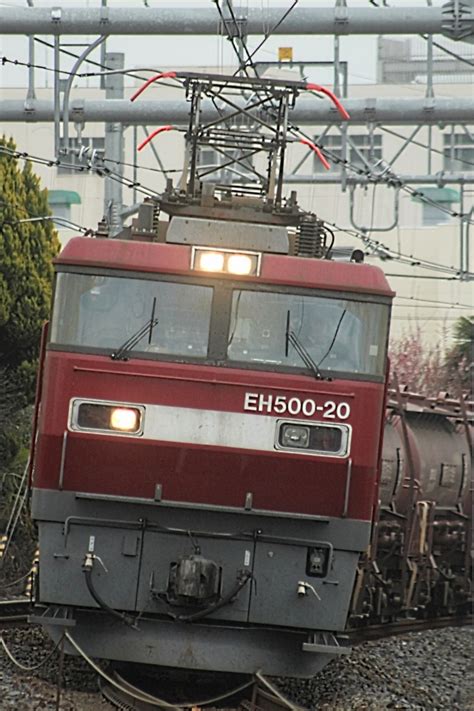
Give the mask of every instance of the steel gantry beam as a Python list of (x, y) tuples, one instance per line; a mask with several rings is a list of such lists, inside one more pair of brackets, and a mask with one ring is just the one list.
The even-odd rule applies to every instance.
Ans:
[[(386, 124), (400, 125), (417, 124), (434, 124), (439, 122), (458, 123), (472, 123), (474, 116), (474, 98), (390, 98), (346, 99), (344, 104), (350, 115), (350, 124), (354, 125), (380, 122)], [(129, 125), (155, 125), (171, 123), (182, 126), (187, 125), (189, 116), (189, 104), (184, 101), (142, 101), (135, 103), (125, 100), (95, 100), (75, 99), (70, 102), (69, 111), (69, 120), (77, 123), (120, 122)], [(54, 117), (54, 102), (46, 100), (27, 99), (27, 100), (5, 100), (0, 103), (0, 122), (51, 122)], [(290, 113), (290, 121), (303, 125), (341, 124), (340, 114), (324, 102), (314, 99), (301, 99)], [(212, 120), (219, 115), (211, 102), (202, 102), (203, 120)], [(220, 115), (225, 113), (222, 109)]]
[[(350, 7), (341, 5), (334, 7), (296, 7), (282, 20), (285, 11), (281, 7), (249, 8), (238, 12), (238, 18), (245, 35), (266, 35), (269, 30), (276, 35), (359, 35), (382, 34), (443, 34), (453, 39), (465, 39), (473, 36), (474, 12), (472, 0), (453, 0), (440, 7)], [(215, 8), (178, 7), (158, 8), (120, 8), (103, 6), (98, 8), (23, 7), (2, 7), (1, 34), (74, 35), (216, 35), (218, 17)], [(229, 28), (220, 27), (220, 33), (227, 34)]]

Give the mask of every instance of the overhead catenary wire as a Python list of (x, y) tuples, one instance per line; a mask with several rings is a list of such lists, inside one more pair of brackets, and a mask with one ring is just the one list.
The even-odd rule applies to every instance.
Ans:
[(61, 216), (49, 215), (43, 215), (20, 219), (13, 222), (3, 222), (3, 224), (8, 224), (12, 225), (16, 224), (31, 223), (45, 221), (51, 221), (58, 223), (67, 228), (84, 232), (85, 236), (95, 234), (94, 230), (84, 227)]
[[(102, 72), (92, 72), (72, 73), (66, 70), (59, 70), (44, 65), (26, 62), (16, 59), (10, 59), (4, 56), (0, 59), (2, 64), (8, 63), (29, 68), (34, 68), (52, 72), (59, 72), (68, 76), (75, 76), (78, 78), (85, 78), (102, 77), (117, 74), (122, 74), (145, 80), (145, 77), (134, 74), (138, 69), (122, 70), (106, 70)], [(315, 144), (325, 153), (331, 157), (334, 162), (342, 164), (342, 160), (337, 158), (336, 154), (332, 153), (322, 145)], [(407, 137), (383, 126), (377, 126), (381, 130), (402, 139)], [(474, 166), (474, 162), (466, 159), (454, 156), (453, 160), (462, 164)], [(387, 182), (387, 178), (373, 173), (370, 177), (376, 182)], [(427, 145), (413, 139), (409, 141), (414, 145), (427, 149)], [(160, 71), (156, 68), (144, 67), (137, 71), (156, 72)], [(445, 156), (445, 152), (432, 146), (431, 151), (438, 154)], [(160, 85), (175, 88), (177, 88), (176, 84), (172, 84), (162, 81)], [(102, 67), (107, 66), (90, 60), (85, 60), (89, 63)], [(452, 211), (448, 212), (453, 216), (459, 216), (457, 212)], [(367, 175), (367, 172), (359, 169), (361, 175)], [(73, 57), (78, 56), (73, 53), (67, 52)], [(43, 42), (46, 45), (52, 47), (51, 43)], [(433, 201), (432, 202), (439, 206), (439, 202)], [(153, 86), (153, 88), (159, 88), (159, 85)], [(309, 138), (305, 133), (305, 138)], [(348, 163), (346, 167), (351, 167)], [(446, 207), (445, 211), (449, 211)]]
[[(229, 0), (225, 0), (228, 9), (237, 34), (236, 35), (241, 43), (243, 48), (246, 47), (245, 41)], [(242, 63), (240, 54), (238, 48), (235, 43), (234, 38), (231, 32), (227, 31), (227, 37), (231, 43), (239, 63), (239, 67), (238, 71), (243, 71), (248, 78), (247, 67)], [(211, 0), (215, 5), (221, 20), (223, 29), (227, 29), (227, 21), (219, 4), (219, 0)]]
[(131, 189), (134, 189), (148, 197), (156, 198), (160, 197), (160, 193), (143, 185), (139, 182), (135, 181), (131, 181), (116, 173), (105, 166), (95, 166), (91, 164), (84, 165), (80, 165), (69, 163), (58, 158), (47, 158), (31, 154), (25, 151), (11, 149), (5, 146), (0, 146), (0, 153), (5, 153), (21, 160), (28, 161), (49, 167), (65, 167), (78, 172), (93, 172), (101, 177), (116, 180)]
[[(327, 224), (339, 231), (361, 240), (365, 245), (374, 251), (374, 256), (380, 256), (380, 252), (384, 258), (408, 264), (411, 266), (418, 266), (430, 270), (434, 270), (454, 274), (453, 280), (460, 277), (459, 271), (454, 267), (447, 267), (443, 265), (416, 257), (413, 255), (408, 255), (396, 252), (378, 240), (373, 239), (352, 229), (344, 228), (333, 222), (325, 220)], [(0, 147), (0, 152), (4, 152), (21, 159), (39, 163), (48, 167), (57, 167), (58, 161), (31, 155), (25, 152)], [(96, 233), (89, 227), (77, 226), (85, 233)], [(79, 170), (88, 169), (71, 165), (75, 169)], [(127, 186), (133, 187), (133, 182)], [(158, 193), (154, 195), (158, 198)]]
[[(70, 77), (85, 78), (89, 78), (107, 76), (121, 74), (145, 81), (146, 77), (140, 76), (134, 73), (138, 71), (155, 73), (161, 70), (155, 68), (144, 67), (131, 69), (117, 69), (119, 70), (108, 69), (105, 65), (89, 60), (85, 60), (85, 62), (101, 67), (105, 70), (101, 72), (73, 72), (66, 70), (35, 63), (31, 63), (16, 59), (11, 59), (3, 55), (0, 59), (1, 65), (11, 64), (17, 66), (21, 66), (30, 69), (39, 69), (53, 73), (60, 73)], [(176, 85), (162, 82), (162, 86), (166, 86), (176, 88)], [(70, 56), (79, 58), (79, 55), (67, 52)], [(54, 47), (49, 43), (41, 41), (49, 47)]]
[[(356, 238), (363, 242), (368, 248), (373, 250), (375, 256), (396, 261), (414, 266), (418, 266), (425, 269), (438, 271), (445, 273), (454, 274), (453, 279), (458, 279), (466, 275), (461, 275), (459, 271), (454, 267), (449, 267), (410, 255), (403, 254), (391, 249), (378, 240), (375, 240), (355, 230), (341, 227), (337, 224), (328, 220), (324, 220), (327, 224), (339, 231)], [(65, 164), (55, 159), (50, 159), (32, 155), (23, 151), (15, 150), (4, 147), (0, 147), (0, 153), (2, 152), (24, 160), (30, 160), (51, 168), (55, 167), (59, 164), (65, 165), (69, 165), (74, 169), (80, 171), (91, 169), (84, 166), (76, 166), (72, 164)], [(85, 233), (91, 234), (95, 234), (95, 231), (88, 227), (78, 226), (79, 229)], [(133, 187), (135, 183), (127, 181), (128, 187)], [(159, 197), (159, 193), (154, 193), (154, 197)]]
[[(412, 188), (398, 176), (392, 172), (381, 174), (375, 174), (370, 168), (362, 169), (336, 154), (315, 141), (298, 127), (288, 123), (288, 129), (289, 133), (300, 138), (302, 137), (313, 144), (317, 149), (328, 156), (336, 163), (344, 166), (359, 175), (371, 178), (375, 182), (379, 182), (387, 184), (392, 187), (396, 187), (408, 193), (414, 198), (419, 198), (421, 202), (428, 204), (445, 213), (453, 217), (462, 217), (466, 223), (474, 224), (474, 221), (459, 213), (446, 207), (441, 203), (426, 196), (422, 191)], [(226, 0), (236, 29), (243, 48), (247, 55), (250, 56), (245, 39), (239, 28), (229, 0)], [(241, 59), (240, 54), (231, 37), (230, 32), (228, 35), (240, 66)], [(218, 0), (213, 0), (218, 8), (220, 15), (221, 13)], [(224, 27), (227, 26), (223, 19)]]
[[(342, 158), (334, 152), (320, 144), (315, 140), (314, 142), (317, 147), (334, 162), (343, 166), (360, 176), (368, 177), (371, 182), (387, 184), (390, 187), (398, 188), (409, 194), (414, 198), (418, 198), (422, 202), (432, 206), (441, 211), (453, 217), (457, 217), (462, 218), (465, 223), (474, 224), (473, 220), (460, 213), (445, 207), (441, 202), (431, 199), (421, 191), (411, 187), (397, 175), (391, 171), (380, 174), (374, 173), (373, 170), (366, 168), (360, 168), (346, 159)], [(290, 126), (290, 131), (295, 135), (303, 136), (308, 140), (312, 139), (298, 127)]]
[[(422, 305), (412, 303), (414, 304), (404, 304), (403, 307), (400, 304), (399, 308), (407, 309), (408, 308), (415, 308), (421, 310), (433, 310), (440, 311), (454, 309), (467, 308), (465, 307), (460, 307), (455, 305), (451, 306), (445, 306), (444, 309), (439, 306), (431, 305)], [(467, 307), (470, 308), (472, 311), (472, 307)], [(404, 298), (410, 298), (409, 296)], [(397, 307), (396, 303), (394, 306)]]
[(460, 308), (474, 310), (474, 304), (466, 304), (458, 302), (453, 303), (439, 300), (427, 299), (419, 297), (409, 296), (404, 296), (396, 295), (394, 299), (399, 299), (426, 303), (431, 304), (435, 304), (449, 308)]
[[(84, 63), (89, 65), (96, 66), (104, 70), (109, 71), (115, 71), (106, 65), (100, 62), (90, 59), (85, 59)], [(75, 59), (79, 59), (81, 56), (60, 46), (59, 51), (62, 53)], [(34, 37), (34, 40), (39, 43), (50, 48), (50, 49), (54, 49), (54, 45), (46, 40), (36, 37)], [(147, 78), (130, 72), (127, 74), (131, 77), (143, 81)], [(82, 76), (80, 73), (76, 76)], [(148, 71), (146, 70), (140, 70), (143, 71)], [(48, 69), (51, 71), (51, 68)]]
[(417, 279), (426, 280), (449, 281), (459, 281), (461, 277), (457, 276), (445, 277), (441, 276), (425, 275), (420, 275), (408, 273), (393, 273), (385, 272), (385, 277), (396, 278), (402, 278)]
[[(379, 125), (378, 128), (386, 133), (387, 133), (403, 140), (406, 140), (406, 136), (384, 126)], [(462, 163), (466, 165), (474, 166), (474, 161), (470, 161), (459, 157), (453, 156), (453, 160), (457, 162)], [(428, 145), (414, 139), (410, 139), (410, 143), (419, 147), (426, 149), (430, 148)], [(446, 155), (445, 151), (438, 149), (434, 147), (431, 147), (431, 152), (436, 153), (443, 156), (447, 156)], [(440, 171), (440, 178), (442, 181), (442, 175), (443, 171)]]
[(97, 234), (97, 231), (91, 228), (88, 228), (66, 219), (59, 216), (49, 215), (45, 215), (41, 216), (38, 216), (11, 221), (5, 220), (0, 223), (1, 226), (15, 226), (20, 224), (47, 221), (51, 221), (60, 224), (68, 229), (82, 232), (86, 236), (92, 236)]
[(134, 168), (140, 170), (146, 170), (151, 172), (155, 172), (161, 174), (161, 175), (171, 173), (175, 174), (182, 173), (182, 168), (168, 169), (164, 169), (151, 167), (147, 166), (143, 166), (139, 164), (108, 158), (102, 155), (100, 159), (104, 162)]
[(440, 272), (454, 274), (458, 279), (461, 276), (472, 276), (474, 279), (474, 274), (468, 273), (462, 273), (453, 266), (447, 266), (421, 258), (418, 258), (413, 255), (408, 255), (392, 249), (380, 241), (369, 237), (365, 234), (363, 234), (354, 229), (341, 227), (336, 223), (326, 219), (325, 222), (338, 231), (353, 237), (363, 242), (367, 247), (373, 251), (373, 256), (381, 258), (400, 262), (415, 267), (420, 267)]
[[(325, 220), (326, 223), (337, 230), (356, 238), (363, 242), (368, 248), (373, 250), (375, 256), (396, 261), (414, 266), (418, 266), (430, 270), (453, 274), (459, 278), (462, 274), (454, 267), (447, 267), (438, 263), (416, 257), (413, 255), (406, 255), (393, 250), (378, 240), (375, 240), (355, 230), (341, 227), (337, 224), (329, 220)], [(43, 157), (35, 156), (23, 151), (15, 150), (4, 147), (0, 147), (0, 151), (21, 159), (39, 163), (48, 167), (56, 167), (59, 165), (65, 165), (80, 172), (88, 170), (93, 170), (99, 175), (103, 177), (114, 177), (108, 173), (108, 168), (98, 169), (93, 169), (86, 166), (76, 166), (73, 164), (68, 164), (56, 159), (48, 159)], [(141, 186), (141, 183), (134, 183), (125, 179), (120, 179), (128, 187)], [(160, 195), (153, 191), (152, 195), (147, 189), (140, 191), (151, 197), (158, 199)], [(81, 227), (82, 231), (91, 233), (95, 232), (89, 228)]]
[[(388, 175), (374, 173), (366, 169), (362, 169), (341, 158), (327, 148), (315, 142), (316, 146), (331, 158), (335, 163), (343, 165), (360, 175), (368, 177), (375, 182), (384, 182), (392, 185), (396, 185), (402, 189), (412, 191), (413, 196), (418, 197), (421, 201), (426, 202), (454, 217), (460, 217), (459, 213), (444, 207), (441, 203), (426, 196), (421, 192), (411, 188), (392, 172)], [(59, 71), (70, 76), (74, 75), (79, 78), (97, 77), (118, 74), (128, 75), (143, 79), (133, 73), (138, 71), (151, 72), (155, 73), (159, 71), (156, 67), (143, 67), (131, 69), (111, 70), (100, 72), (86, 72), (74, 74), (67, 71), (21, 61), (16, 59), (12, 60), (4, 56), (1, 59), (2, 64), (9, 63), (22, 66), (43, 69), (54, 72)], [(313, 140), (298, 127), (290, 126), (291, 131), (296, 131), (308, 140)], [(469, 165), (474, 165), (474, 163), (458, 158), (454, 159)], [(406, 138), (382, 127), (380, 129), (403, 138)], [(243, 35), (239, 34), (239, 38), (246, 49), (246, 45)], [(413, 144), (426, 148), (426, 145), (413, 141)], [(431, 149), (435, 152), (445, 154), (437, 149)], [(160, 82), (164, 86), (176, 86)], [(259, 73), (254, 68), (257, 78)], [(236, 54), (239, 51), (235, 47)], [(173, 81), (181, 81), (177, 79)]]
[[(430, 204), (444, 212), (455, 217), (464, 217), (454, 211), (447, 209), (437, 201), (429, 198), (421, 191), (415, 190), (402, 181), (395, 175), (391, 173), (388, 175), (378, 175), (369, 170), (362, 170), (356, 166), (352, 165), (349, 161), (343, 161), (326, 149), (322, 146), (322, 150), (330, 155), (336, 162), (345, 163), (348, 168), (359, 174), (369, 176), (375, 183), (380, 182), (386, 182), (390, 185), (398, 184), (397, 186), (408, 191), (413, 197), (417, 197), (423, 202)], [(242, 43), (244, 49), (251, 60), (251, 57), (246, 46), (245, 40), (229, 2), (228, 7), (231, 13), (232, 20), (235, 26), (239, 39)], [(380, 243), (376, 243), (374, 252), (380, 252), (383, 248), (386, 258), (401, 260), (391, 251), (386, 247)], [(87, 76), (112, 73), (121, 73), (125, 74), (134, 71), (140, 71), (135, 69), (133, 70), (115, 70), (98, 73), (87, 73), (77, 76)], [(426, 260), (416, 260), (416, 266), (422, 266), (428, 268), (438, 268), (445, 271), (445, 268), (434, 263), (429, 263), (429, 267)], [(156, 71), (156, 68), (143, 68), (142, 71)], [(363, 239), (367, 242), (367, 238), (363, 235), (358, 234), (358, 239)], [(136, 187), (138, 183), (134, 183), (127, 185), (130, 187)], [(297, 130), (300, 134), (304, 135), (300, 129), (295, 129), (295, 126), (290, 128)], [(115, 179), (123, 180), (121, 176), (115, 175)], [(411, 260), (416, 259), (412, 256), (403, 258)], [(239, 56), (238, 50), (233, 43), (237, 56)], [(114, 178), (113, 173), (108, 173), (108, 177)], [(77, 166), (72, 167), (81, 171), (82, 168)], [(100, 175), (100, 169), (93, 169)], [(453, 267), (451, 271), (457, 272)], [(368, 245), (374, 249), (374, 245)], [(220, 5), (216, 1), (216, 6)], [(142, 169), (140, 165), (136, 167)], [(148, 170), (158, 170), (152, 168)], [(292, 9), (292, 6), (286, 14)], [(110, 159), (104, 158), (105, 161)], [(271, 32), (267, 35), (270, 36)]]
[[(445, 313), (441, 318), (439, 315), (431, 315), (423, 314), (422, 318), (423, 322), (428, 321), (442, 321), (444, 322), (451, 321), (455, 322), (459, 320), (459, 315), (457, 314), (451, 316)], [(397, 315), (396, 313), (392, 313), (391, 319), (399, 321), (410, 322), (410, 318), (405, 314)], [(414, 315), (414, 319), (418, 320), (421, 317), (418, 315)]]

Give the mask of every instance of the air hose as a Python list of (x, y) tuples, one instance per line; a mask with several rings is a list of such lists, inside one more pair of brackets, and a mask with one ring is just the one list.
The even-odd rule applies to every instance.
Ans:
[(114, 609), (107, 604), (97, 592), (92, 581), (92, 573), (96, 556), (91, 554), (87, 554), (84, 560), (82, 568), (85, 576), (87, 587), (91, 596), (101, 609), (102, 609), (109, 614), (121, 620), (125, 624), (135, 629), (138, 629), (134, 621), (124, 614)]

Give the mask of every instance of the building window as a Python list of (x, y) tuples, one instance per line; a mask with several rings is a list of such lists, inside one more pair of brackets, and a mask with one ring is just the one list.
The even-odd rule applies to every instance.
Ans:
[(425, 186), (427, 187), (421, 187), (416, 191), (423, 195), (415, 195), (412, 199), (413, 201), (421, 204), (422, 208), (422, 226), (442, 225), (450, 222), (452, 217), (448, 212), (453, 210), (453, 204), (459, 203), (459, 192), (453, 188), (443, 187)]
[[(431, 226), (449, 223), (451, 220), (451, 216), (446, 212), (429, 203), (422, 203), (422, 226)], [(451, 209), (450, 203), (443, 203), (443, 207)]]
[[(76, 174), (79, 168), (83, 167), (87, 164), (87, 160), (92, 157), (92, 151), (100, 151), (103, 157), (105, 146), (105, 137), (88, 137), (80, 139), (76, 137), (69, 139), (69, 149), (71, 152), (65, 155), (61, 156), (60, 161), (67, 165), (58, 165), (58, 173), (64, 175), (69, 175)], [(78, 153), (82, 147), (87, 147), (89, 150), (85, 153), (83, 158), (80, 161)]]
[[(48, 203), (52, 213), (56, 217), (63, 218), (67, 220), (71, 220), (71, 205), (81, 204), (81, 199), (79, 194), (75, 191), (59, 189), (60, 190), (48, 190)], [(57, 230), (60, 230), (64, 228), (64, 222), (54, 220)]]
[[(347, 142), (347, 159), (351, 165), (362, 170), (366, 170), (367, 166), (363, 159), (364, 157), (372, 167), (382, 158), (382, 136), (376, 134), (372, 137), (368, 134), (355, 134), (349, 136), (351, 143)], [(325, 148), (337, 158), (342, 159), (342, 147), (343, 137), (340, 133), (335, 135), (327, 135), (320, 139), (316, 136), (315, 140), (317, 144)], [(318, 157), (315, 155), (313, 161), (313, 166), (314, 172), (324, 173), (325, 169)], [(331, 161), (331, 155), (326, 155), (334, 170), (338, 170), (338, 163), (333, 158)]]
[(470, 169), (465, 166), (469, 164), (474, 164), (474, 143), (465, 132), (459, 132), (457, 133), (447, 133), (443, 134), (443, 148), (444, 158), (443, 167), (445, 171), (454, 172), (461, 172)]

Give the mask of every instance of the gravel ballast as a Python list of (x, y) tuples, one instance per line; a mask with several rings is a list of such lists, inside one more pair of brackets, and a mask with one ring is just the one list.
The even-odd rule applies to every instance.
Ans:
[(464, 627), (411, 633), (362, 644), (354, 649), (351, 655), (331, 663), (312, 680), (284, 680), (279, 686), (288, 696), (309, 709), (332, 709), (339, 711), (391, 709), (419, 709), (433, 711), (466, 711), (474, 708), (474, 676), (472, 667), (474, 632), (472, 628)]
[[(339, 711), (391, 709), (419, 709), (429, 711), (474, 711), (474, 676), (469, 667), (473, 655), (474, 631), (466, 627), (405, 634), (380, 641), (366, 643), (356, 648), (350, 656), (333, 662), (312, 680), (285, 679), (279, 682), (280, 689), (297, 702), (307, 708)], [(0, 649), (0, 710), (13, 709), (17, 711), (49, 711), (56, 708), (57, 653), (36, 672), (23, 672), (17, 669)], [(61, 696), (60, 711), (109, 711), (113, 707), (103, 700), (97, 689), (95, 674), (82, 660), (66, 656), (64, 662), (64, 689)], [(15, 656), (25, 665), (32, 666), (42, 661), (53, 648), (52, 643), (39, 627), (10, 629), (3, 632), (4, 639)], [(106, 668), (106, 664), (100, 661), (101, 667)]]

